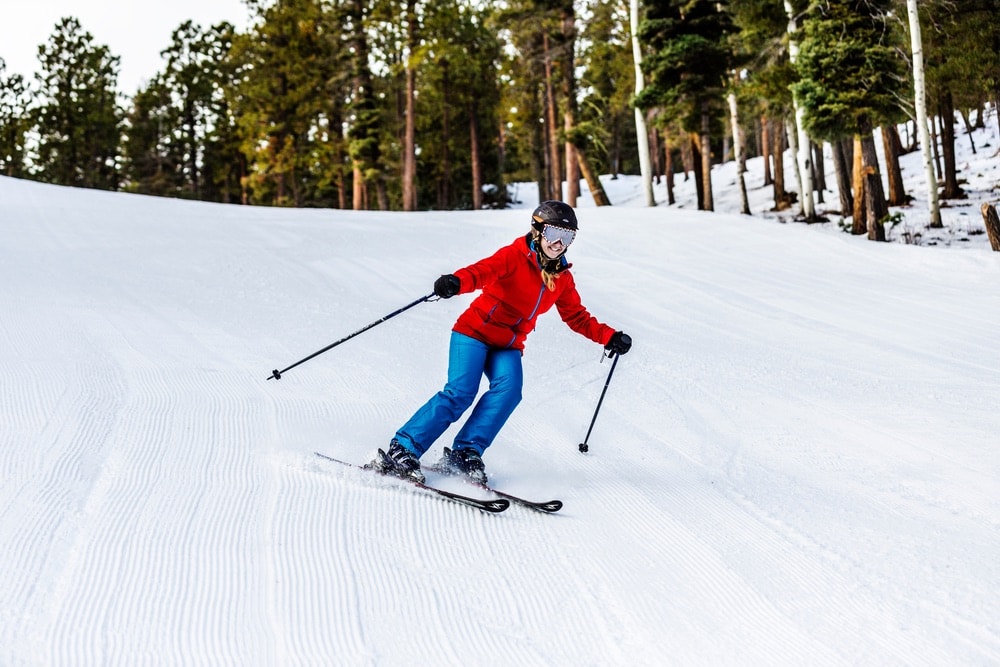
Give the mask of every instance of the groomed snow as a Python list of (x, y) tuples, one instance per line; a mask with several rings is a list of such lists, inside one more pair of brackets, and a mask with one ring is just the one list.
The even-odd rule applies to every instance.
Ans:
[[(566, 502), (563, 512), (548, 517), (518, 507), (490, 516), (315, 457), (314, 450), (364, 463), (444, 380), (449, 329), (470, 296), (418, 306), (272, 381), (266, 376), (429, 292), (434, 278), (484, 256), (526, 231), (531, 189), (521, 186), (519, 208), (500, 212), (384, 213), (246, 208), (80, 190), (0, 177), (0, 665), (1000, 665), (1000, 258), (975, 231), (980, 199), (946, 211), (947, 241), (936, 248), (874, 243), (823, 227), (691, 210), (691, 183), (679, 182), (681, 206), (644, 208), (634, 178), (604, 180), (616, 205), (600, 210), (581, 202), (581, 232), (570, 253), (583, 301), (597, 317), (632, 334), (636, 345), (618, 364), (585, 455), (578, 452), (609, 370), (598, 346), (570, 332), (553, 311), (528, 340), (524, 400), (485, 459), (494, 483), (514, 493)], [(996, 129), (977, 134), (979, 153), (963, 173), (997, 187)], [(716, 170), (717, 210), (735, 211), (730, 164)], [(763, 212), (769, 195), (750, 163), (755, 212)], [(914, 154), (907, 174), (916, 189), (921, 173)], [(435, 461), (450, 432), (426, 456)]]

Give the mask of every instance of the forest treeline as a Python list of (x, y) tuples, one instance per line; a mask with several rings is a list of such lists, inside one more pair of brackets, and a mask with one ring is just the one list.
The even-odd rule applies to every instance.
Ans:
[[(395, 0), (244, 0), (252, 20), (242, 33), (226, 22), (207, 27), (185, 21), (162, 51), (162, 69), (130, 98), (117, 89), (119, 59), (72, 16), (62, 19), (39, 50), (39, 70), (31, 82), (0, 65), (0, 174), (59, 184), (219, 202), (283, 206), (397, 210), (504, 207), (508, 182), (536, 182), (540, 197), (575, 201), (583, 178), (599, 204), (607, 203), (596, 174), (640, 173), (664, 183), (670, 200), (675, 174), (696, 179), (700, 208), (713, 209), (711, 164), (764, 155), (765, 182), (773, 186), (775, 208), (799, 206), (805, 219), (815, 219), (827, 178), (838, 178), (841, 200), (837, 206), (862, 234), (906, 197), (898, 171), (898, 154), (918, 148), (914, 76), (924, 85), (935, 169), (944, 198), (963, 196), (955, 159), (956, 123), (983, 124), (984, 110), (1000, 101), (1000, 0), (931, 0), (919, 2), (922, 68), (917, 72), (909, 10), (917, 10), (916, 0)], [(783, 153), (797, 157), (796, 183), (784, 183)], [(823, 174), (822, 145), (831, 146), (836, 174)], [(885, 164), (878, 164), (874, 141), (884, 141)], [(637, 87), (635, 55), (639, 53), (642, 73)]]

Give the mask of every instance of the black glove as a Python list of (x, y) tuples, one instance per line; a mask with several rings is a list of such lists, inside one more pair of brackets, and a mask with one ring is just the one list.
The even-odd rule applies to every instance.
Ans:
[(627, 334), (621, 331), (616, 331), (611, 338), (605, 347), (605, 349), (614, 354), (623, 355), (627, 353), (630, 350), (632, 343), (631, 337)]
[(443, 275), (434, 282), (434, 292), (438, 297), (447, 299), (459, 293), (460, 289), (460, 282), (458, 278), (454, 274)]

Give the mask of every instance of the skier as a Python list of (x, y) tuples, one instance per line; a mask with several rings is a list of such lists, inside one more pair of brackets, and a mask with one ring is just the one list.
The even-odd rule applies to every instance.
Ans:
[(489, 386), (454, 439), (453, 448), (446, 448), (440, 465), (484, 484), (488, 481), (482, 456), (521, 399), (522, 377), (521, 360), (525, 338), (534, 328), (537, 317), (555, 305), (562, 319), (576, 332), (602, 345), (612, 354), (626, 354), (631, 346), (631, 337), (598, 321), (583, 307), (565, 254), (579, 229), (576, 216), (569, 204), (555, 200), (542, 202), (532, 213), (531, 230), (491, 256), (435, 280), (433, 293), (442, 298), (483, 290), (457, 320), (451, 333), (447, 382), (442, 390), (429, 399), (395, 434), (387, 451), (380, 450), (372, 466), (382, 473), (424, 482), (419, 459), (445, 430), (465, 413), (475, 400), (483, 374), (489, 381)]

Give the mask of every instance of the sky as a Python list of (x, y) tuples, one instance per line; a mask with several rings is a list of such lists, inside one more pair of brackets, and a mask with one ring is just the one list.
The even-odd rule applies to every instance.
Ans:
[[(970, 200), (949, 203), (939, 241), (877, 243), (842, 232), (837, 221), (809, 226), (771, 216), (759, 158), (747, 162), (752, 216), (738, 216), (733, 163), (713, 168), (717, 214), (694, 210), (694, 181), (677, 178), (677, 205), (644, 207), (637, 177), (602, 178), (614, 206), (596, 209), (585, 191), (577, 210), (581, 230), (568, 252), (583, 303), (597, 318), (632, 335), (635, 344), (616, 366), (584, 455), (579, 449), (610, 371), (598, 345), (572, 332), (553, 311), (542, 315), (526, 344), (524, 399), (483, 459), (493, 484), (535, 500), (561, 499), (564, 508), (549, 516), (519, 506), (491, 515), (316, 456), (315, 451), (363, 464), (445, 380), (449, 329), (472, 295), (420, 304), (270, 381), (269, 375), (430, 292), (434, 279), (489, 254), (528, 231), (534, 188), (522, 185), (513, 210), (392, 213), (245, 207), (68, 188), (0, 177), (0, 606), (0, 665), (90, 665), (629, 666), (994, 666), (1000, 664), (1000, 463), (998, 455), (1000, 256), (984, 243), (977, 207), (1000, 186), (995, 115), (985, 129), (956, 146)], [(920, 156), (905, 157), (904, 176), (918, 203), (899, 212), (921, 231)], [(430, 473), (429, 482), (485, 498), (483, 491)], [(424, 457), (435, 462), (458, 431), (452, 426)]]
[(0, 22), (0, 56), (6, 63), (7, 75), (18, 72), (32, 82), (38, 67), (38, 47), (48, 41), (60, 19), (71, 16), (80, 20), (82, 27), (94, 37), (95, 43), (108, 46), (112, 54), (121, 57), (118, 87), (123, 94), (132, 95), (163, 67), (159, 53), (169, 45), (171, 32), (188, 19), (207, 27), (222, 21), (229, 21), (239, 28), (247, 27), (248, 11), (240, 0), (171, 0), (163, 2), (92, 0), (33, 0), (26, 2), (5, 1)]

